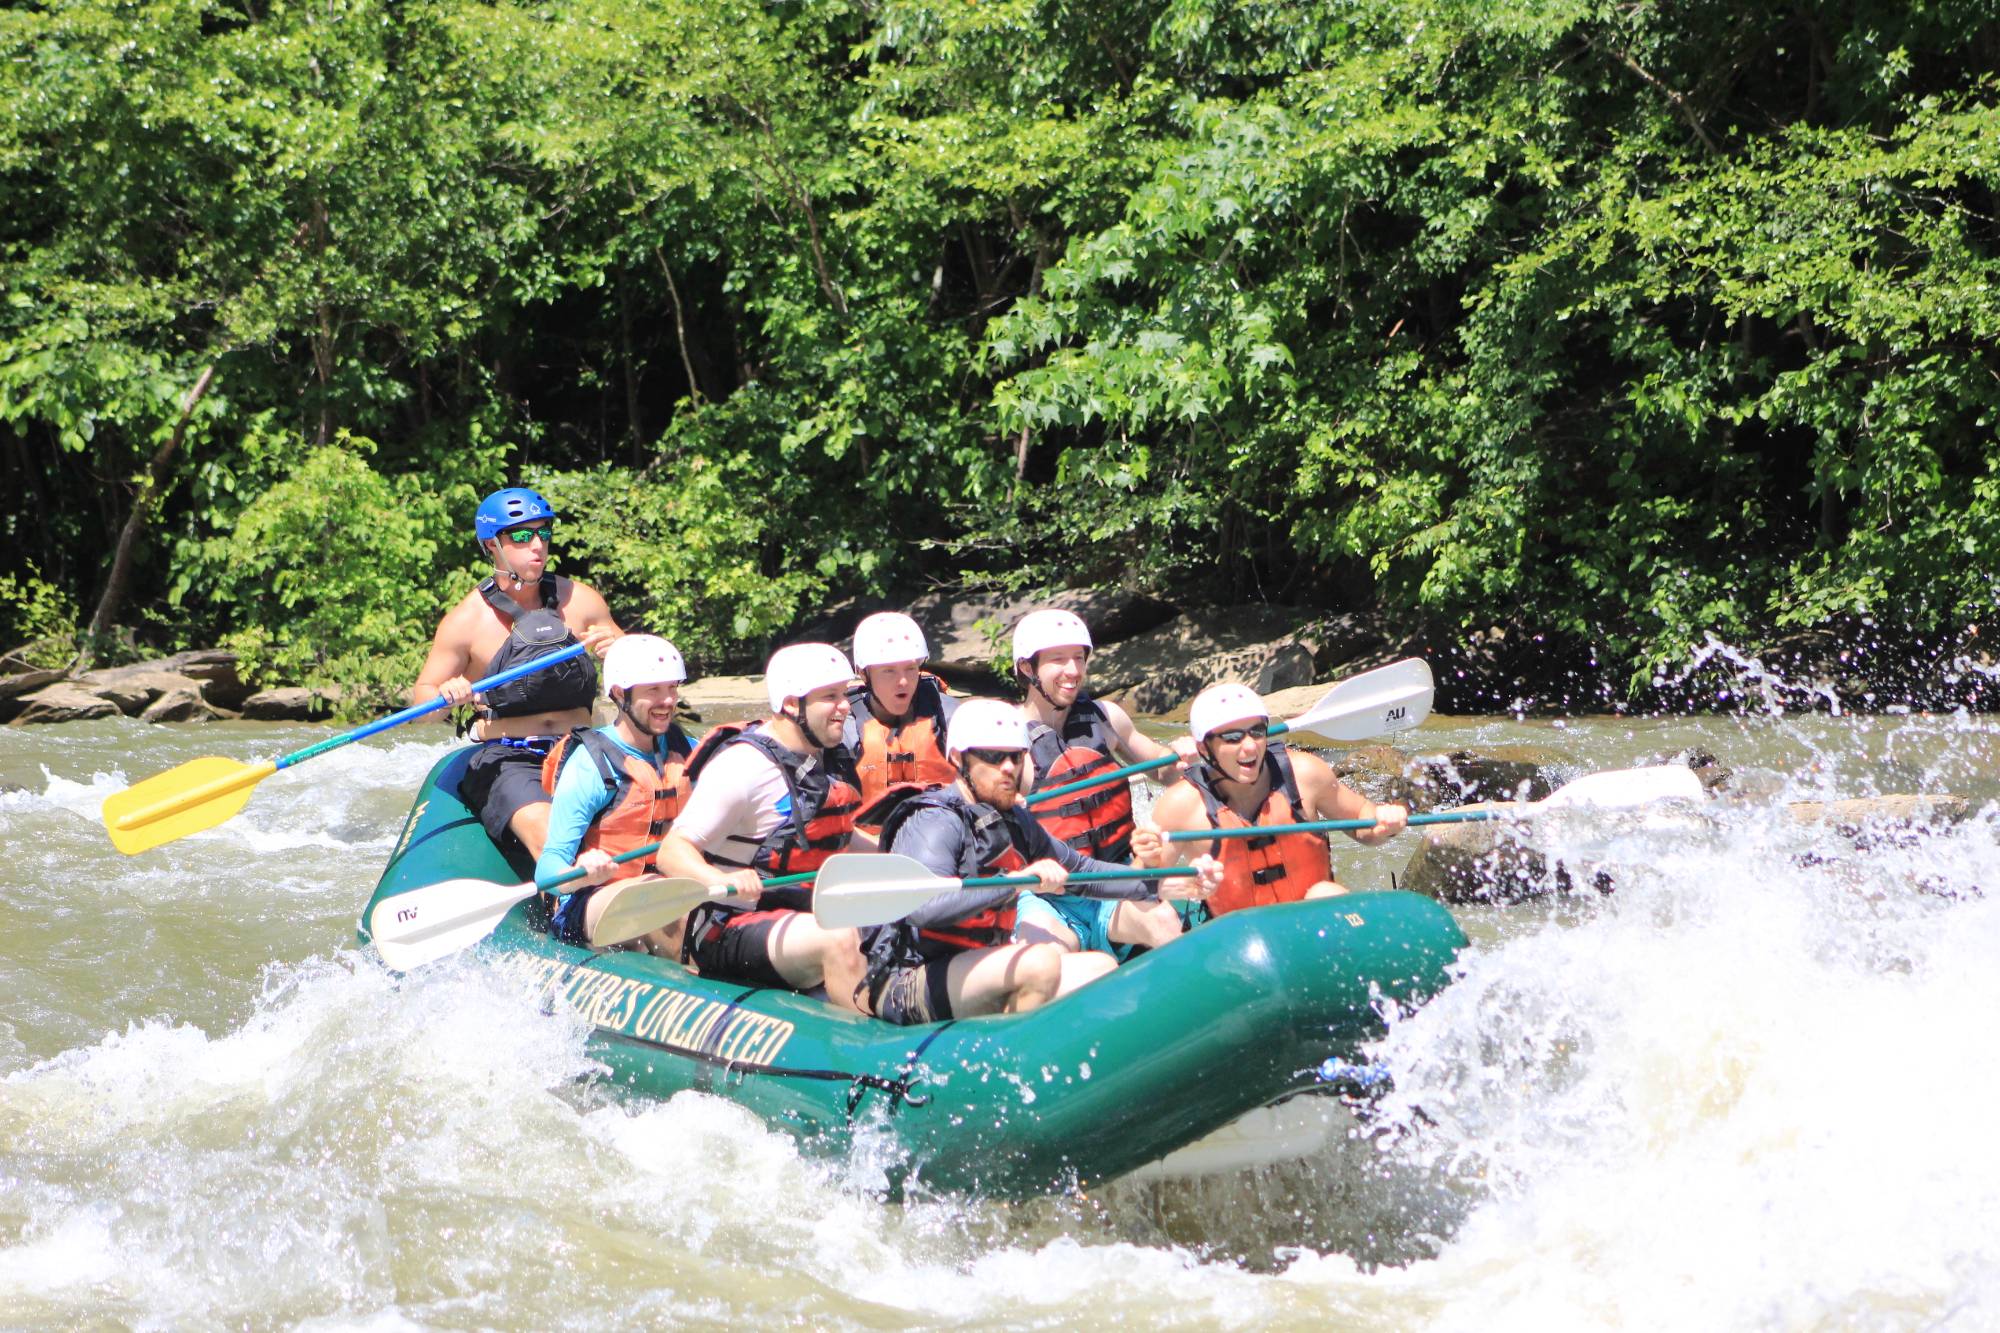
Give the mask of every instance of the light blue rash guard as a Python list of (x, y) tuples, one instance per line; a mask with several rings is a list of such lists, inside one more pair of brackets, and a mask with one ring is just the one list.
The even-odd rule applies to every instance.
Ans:
[[(586, 755), (571, 756), (564, 764), (553, 793), (547, 841), (535, 867), (537, 880), (543, 881), (572, 869), (582, 840), (598, 816), (611, 805), (615, 793), (607, 788), (596, 764)], [(662, 763), (669, 753), (666, 734), (655, 739), (655, 757), (626, 743), (618, 734), (615, 724), (596, 729), (601, 734), (610, 738), (622, 751), (644, 762)], [(580, 880), (569, 881), (553, 890), (564, 895), (580, 887)]]

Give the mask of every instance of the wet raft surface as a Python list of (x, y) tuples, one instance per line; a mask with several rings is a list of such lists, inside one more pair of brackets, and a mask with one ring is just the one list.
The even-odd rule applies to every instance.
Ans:
[[(1326, 1061), (1358, 1059), (1360, 1043), (1382, 1033), (1381, 1005), (1411, 1006), (1442, 988), (1464, 937), (1447, 912), (1415, 894), (1365, 894), (1225, 916), (1056, 1004), (1028, 1014), (899, 1029), (792, 994), (696, 978), (668, 961), (625, 950), (596, 954), (550, 940), (529, 903), (512, 911), (489, 945), (503, 971), (593, 1024), (594, 1050), (621, 1088), (658, 1097), (693, 1089), (727, 1097), (785, 1128), (815, 1152), (846, 1154), (860, 1131), (878, 1132), (903, 1159), (890, 1184), (1015, 1196), (1098, 1185), (1157, 1159), (1271, 1101), (1318, 1088)], [(467, 751), (442, 758), (429, 775), (367, 912), (403, 891), (457, 876), (507, 881), (517, 875), (455, 795)]]

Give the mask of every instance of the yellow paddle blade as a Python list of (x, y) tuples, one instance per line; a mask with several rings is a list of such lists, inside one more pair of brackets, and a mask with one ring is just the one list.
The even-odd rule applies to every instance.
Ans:
[(115, 848), (129, 856), (222, 823), (242, 810), (254, 785), (278, 770), (271, 760), (251, 767), (220, 756), (198, 758), (109, 796), (102, 805), (102, 817)]

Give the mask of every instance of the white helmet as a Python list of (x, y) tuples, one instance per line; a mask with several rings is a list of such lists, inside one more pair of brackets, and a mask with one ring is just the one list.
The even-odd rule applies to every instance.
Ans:
[(1230, 722), (1242, 719), (1269, 720), (1268, 709), (1256, 692), (1247, 686), (1239, 683), (1224, 683), (1210, 686), (1197, 695), (1191, 706), (1189, 722), (1190, 732), (1198, 744), (1204, 742), (1212, 732)]
[(948, 725), (946, 743), (947, 760), (955, 761), (962, 752), (969, 749), (1022, 750), (1028, 749), (1027, 719), (1018, 706), (997, 700), (972, 698), (959, 704)]
[(813, 691), (830, 685), (850, 683), (855, 674), (847, 657), (833, 645), (822, 643), (790, 644), (777, 650), (767, 662), (764, 679), (772, 713), (781, 712), (786, 699), (803, 697)]
[(608, 699), (614, 688), (629, 690), (637, 686), (684, 682), (687, 678), (683, 658), (673, 644), (664, 638), (647, 634), (627, 634), (614, 641), (606, 653), (603, 665), (603, 690)]
[(1069, 611), (1057, 609), (1043, 609), (1030, 612), (1017, 623), (1014, 630), (1012, 656), (1016, 663), (1031, 662), (1039, 652), (1057, 647), (1080, 647), (1088, 651), (1093, 647), (1089, 630), (1080, 617)]
[(921, 662), (929, 657), (928, 646), (920, 628), (912, 618), (900, 612), (880, 612), (868, 616), (859, 623), (853, 635), (853, 664), (859, 671), (876, 666), (915, 661)]

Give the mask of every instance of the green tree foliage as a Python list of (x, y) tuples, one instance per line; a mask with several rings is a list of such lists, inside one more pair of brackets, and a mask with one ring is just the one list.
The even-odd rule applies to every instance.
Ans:
[(413, 476), (384, 477), (370, 465), (373, 443), (344, 434), (306, 454), (291, 476), (265, 490), (240, 512), (227, 535), (210, 539), (190, 562), (217, 598), (266, 607), (262, 615), (226, 638), (225, 645), (238, 651), (249, 672), (261, 678), (343, 684), (365, 698), (388, 698), (414, 678), (427, 652), (429, 636), (417, 627), (433, 625), (471, 582), (475, 544), (464, 535), (464, 522)]
[[(709, 667), (751, 657), (812, 601), (926, 576), (1122, 578), (1182, 596), (1373, 597), (1388, 609), (1469, 626), (1503, 619), (1592, 639), (1643, 676), (1712, 630), (1742, 640), (1856, 611), (1934, 625), (1988, 614), (2000, 534), (1995, 449), (1997, 15), (1992, 0), (1618, 7), (1591, 0), (1355, 0), (1327, 7), (1282, 0), (800, 0), (796, 3), (412, 0), (50, 0), (0, 11), (0, 449), (19, 504), (1, 522), (27, 576), (87, 608), (107, 578), (110, 543), (141, 495), (158, 496), (132, 594), (151, 634), (241, 641), (268, 671), (386, 691), (408, 677), (436, 614), (475, 574), (464, 521), (481, 490), (527, 478), (567, 510), (557, 555), (633, 621), (676, 635)], [(187, 393), (214, 368), (171, 456)]]

